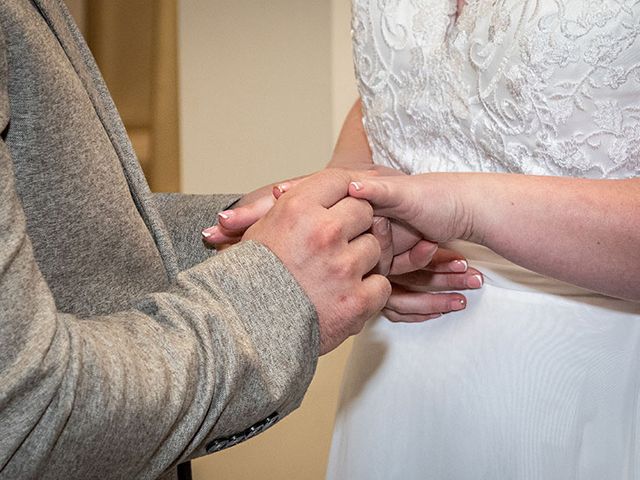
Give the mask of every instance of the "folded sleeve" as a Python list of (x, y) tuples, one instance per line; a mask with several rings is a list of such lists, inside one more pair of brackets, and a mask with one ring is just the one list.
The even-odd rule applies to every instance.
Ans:
[[(14, 186), (13, 166), (8, 147), (0, 137), (0, 388), (0, 478), (155, 478), (173, 464), (204, 453), (219, 439), (232, 438), (252, 425), (286, 415), (299, 404), (313, 374), (318, 356), (319, 338), (316, 311), (296, 281), (277, 258), (261, 244), (250, 242), (240, 244), (179, 273), (172, 290), (152, 293), (139, 300), (130, 310), (85, 319), (58, 310), (49, 288), (38, 267), (26, 229), (24, 212)], [(6, 132), (9, 117), (6, 78), (0, 54), (0, 132)], [(201, 220), (190, 217), (195, 225)]]
[(178, 259), (178, 269), (183, 270), (202, 262), (216, 251), (205, 247), (201, 239), (201, 233), (202, 229), (210, 226), (217, 222), (217, 213), (228, 208), (239, 199), (240, 195), (231, 194), (211, 195), (193, 195), (174, 193), (155, 193), (153, 197), (155, 205), (169, 233)]

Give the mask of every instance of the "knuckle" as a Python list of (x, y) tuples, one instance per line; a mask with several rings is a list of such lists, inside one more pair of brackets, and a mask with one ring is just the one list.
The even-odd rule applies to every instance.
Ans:
[(374, 212), (374, 210), (370, 203), (365, 200), (359, 199), (354, 199), (356, 198), (352, 199), (359, 203), (359, 205), (362, 210), (362, 214), (372, 222), (373, 222)]
[(276, 205), (280, 206), (281, 210), (287, 215), (298, 215), (305, 211), (305, 202), (303, 198), (294, 194), (293, 196), (283, 197)]
[(370, 303), (368, 299), (363, 293), (357, 293), (352, 296), (351, 301), (352, 307), (354, 312), (356, 316), (361, 316), (368, 312), (369, 308), (369, 303)]
[(393, 292), (393, 288), (391, 283), (388, 278), (382, 275), (377, 274), (371, 276), (370, 279), (375, 281), (373, 292), (374, 298), (379, 299), (381, 304), (381, 308), (390, 298)]
[(340, 260), (331, 262), (329, 266), (329, 271), (332, 277), (338, 279), (342, 279), (349, 278), (353, 277), (356, 272), (358, 263), (354, 257), (350, 256), (343, 256)]
[(422, 315), (429, 315), (435, 313), (443, 312), (448, 310), (447, 299), (447, 295), (439, 293), (429, 293), (425, 292), (420, 294), (421, 302), (421, 306), (418, 313)]
[(393, 292), (393, 288), (391, 283), (387, 277), (382, 277), (381, 288), (380, 294), (385, 300), (389, 298)]
[(313, 230), (310, 240), (316, 248), (323, 250), (331, 247), (340, 242), (343, 236), (342, 227), (340, 223), (333, 221), (328, 221), (316, 226)]
[(424, 313), (426, 314), (434, 314), (442, 312), (449, 312), (451, 309), (449, 303), (449, 297), (446, 295), (440, 295), (434, 294), (436, 295), (432, 295), (433, 301), (432, 309), (428, 309), (431, 310)]
[(359, 292), (350, 292), (352, 293), (341, 295), (339, 301), (341, 304), (340, 309), (344, 314), (346, 318), (352, 319), (353, 322), (360, 318), (368, 311), (369, 303), (365, 295)]
[(450, 274), (446, 275), (446, 284), (449, 289), (456, 289), (464, 287), (464, 277), (454, 274)]
[[(370, 236), (371, 240), (370, 241), (371, 245), (370, 247), (372, 252), (376, 257), (380, 257), (382, 255), (383, 251), (383, 247), (373, 235)], [(385, 250), (389, 255), (393, 255), (389, 248), (385, 248)]]
[(349, 214), (354, 216), (373, 225), (374, 212), (373, 208), (366, 200), (358, 199), (351, 197), (347, 197), (341, 201), (345, 208), (349, 213)]
[(362, 234), (361, 240), (363, 243), (363, 249), (366, 255), (375, 256), (373, 257), (379, 258), (382, 253), (382, 248), (378, 240), (374, 235), (370, 233)]

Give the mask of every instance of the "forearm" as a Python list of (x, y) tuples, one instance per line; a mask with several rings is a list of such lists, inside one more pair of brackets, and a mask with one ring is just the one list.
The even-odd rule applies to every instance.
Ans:
[(540, 273), (609, 295), (640, 301), (640, 179), (616, 180), (593, 180), (558, 177), (542, 177), (506, 174), (452, 174), (456, 177), (450, 184), (450, 188), (456, 188), (464, 199), (463, 205), (469, 212), (470, 226), (467, 230), (471, 240), (485, 245), (515, 263)]
[(235, 434), (277, 411), (282, 417), (297, 406), (311, 378), (320, 346), (316, 312), (303, 290), (275, 255), (259, 244), (247, 242), (179, 274), (172, 290), (152, 293), (135, 302), (129, 310), (87, 318), (59, 311), (50, 289), (40, 271), (27, 232), (24, 211), (14, 187), (12, 163), (7, 146), (0, 139), (0, 337), (3, 341), (0, 357), (0, 478), (58, 478), (65, 475), (80, 478), (155, 478), (172, 463), (190, 456), (203, 454), (209, 441)]
[[(57, 312), (42, 280), (13, 279), (13, 288), (0, 297), (0, 308), (3, 313), (3, 337), (11, 341), (0, 355), (3, 398), (0, 402), (0, 424), (5, 437), (0, 446), (3, 461), (0, 476), (54, 478), (70, 469), (81, 478), (105, 477), (154, 478), (176, 460), (204, 454), (208, 441), (237, 433), (277, 411), (282, 417), (297, 406), (311, 378), (317, 356), (318, 336), (312, 307), (298, 286), (298, 295), (291, 295), (272, 269), (284, 269), (270, 253), (258, 261), (250, 247), (237, 252), (230, 250), (178, 276), (178, 286), (171, 292), (153, 294), (139, 302), (136, 309), (86, 320)], [(14, 297), (20, 286), (29, 286), (29, 299)]]
[(337, 167), (351, 167), (355, 165), (360, 165), (372, 163), (372, 155), (362, 121), (362, 111), (361, 100), (358, 98), (346, 116), (331, 159), (327, 166), (332, 168)]
[[(241, 253), (232, 259), (221, 256), (179, 277), (179, 285), (173, 292), (154, 294), (143, 300), (136, 310), (84, 320), (56, 312), (52, 302), (31, 303), (32, 316), (20, 316), (28, 309), (11, 309), (11, 304), (2, 303), (6, 321), (21, 328), (4, 332), (20, 346), (18, 356), (3, 366), (3, 391), (12, 393), (0, 406), (0, 422), (6, 435), (3, 451), (14, 453), (0, 474), (18, 472), (44, 478), (54, 478), (73, 464), (73, 471), (84, 478), (96, 478), (88, 472), (99, 472), (105, 477), (151, 478), (183, 455), (202, 455), (207, 441), (236, 433), (276, 411), (284, 417), (301, 397), (312, 372), (317, 352), (317, 334), (306, 330), (304, 316), (310, 316), (310, 307), (299, 302), (293, 316), (265, 297), (263, 308), (254, 304), (260, 276), (275, 265), (246, 262)], [(261, 289), (280, 296), (273, 288), (279, 283), (271, 279)], [(288, 352), (285, 346), (300, 333), (298, 346)], [(42, 299), (47, 294), (36, 289)], [(286, 341), (280, 334), (287, 330)]]

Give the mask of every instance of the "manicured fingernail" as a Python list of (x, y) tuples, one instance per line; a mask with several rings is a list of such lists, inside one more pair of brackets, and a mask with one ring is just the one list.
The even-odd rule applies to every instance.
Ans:
[(455, 299), (457, 300), (452, 300), (449, 302), (449, 306), (452, 311), (456, 311), (464, 309), (466, 306), (466, 300), (464, 299)]
[(351, 182), (351, 184), (356, 191), (360, 191), (363, 187), (362, 183), (360, 182)]
[(483, 279), (481, 275), (477, 274), (475, 274), (468, 278), (466, 282), (467, 287), (473, 289), (477, 289), (482, 287), (483, 283)]
[(232, 210), (227, 210), (218, 213), (218, 217), (219, 217), (226, 220), (233, 216), (235, 212)]
[(468, 268), (468, 264), (467, 261), (463, 260), (454, 260), (449, 263), (449, 269), (453, 272), (457, 272), (461, 273), (466, 272)]
[(272, 192), (273, 196), (277, 199), (279, 199), (281, 195), (285, 193), (286, 191), (285, 187), (282, 185), (276, 185), (275, 187), (274, 185)]
[(217, 230), (217, 226), (211, 226), (213, 227), (209, 227), (203, 230), (202, 231), (201, 233), (204, 238), (208, 238), (212, 236)]

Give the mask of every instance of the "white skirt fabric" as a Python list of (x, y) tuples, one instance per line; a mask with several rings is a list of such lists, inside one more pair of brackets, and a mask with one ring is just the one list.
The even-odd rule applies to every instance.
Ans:
[(486, 274), (483, 289), (467, 292), (468, 309), (421, 324), (393, 324), (382, 318), (372, 321), (356, 340), (344, 380), (327, 475), (330, 480), (421, 479), (454, 480), (573, 479), (614, 480), (640, 478), (640, 305), (597, 295), (519, 268), (485, 248), (461, 241), (451, 246), (466, 255), (472, 265)]

